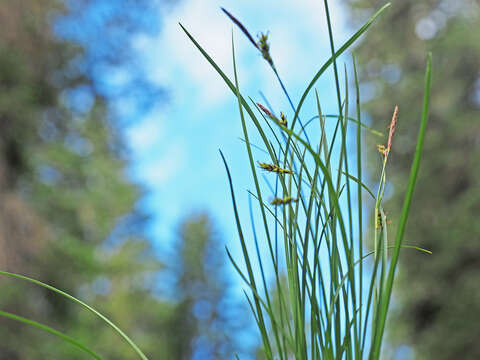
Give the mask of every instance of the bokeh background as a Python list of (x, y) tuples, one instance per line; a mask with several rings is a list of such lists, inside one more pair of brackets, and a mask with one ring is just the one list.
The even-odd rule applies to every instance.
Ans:
[[(221, 148), (229, 161), (242, 208), (248, 210), (246, 189), (251, 188), (235, 99), (180, 29), (179, 21), (189, 30), (228, 74), (232, 74), (231, 38), (233, 30), (242, 91), (262, 102), (261, 92), (274, 108), (288, 113), (288, 104), (267, 64), (219, 8), (223, 6), (237, 16), (253, 33), (269, 30), (272, 57), (295, 102), (315, 71), (330, 56), (323, 1), (143, 0), (1, 0), (0, 5), (0, 269), (25, 274), (59, 287), (95, 306), (128, 333), (151, 359), (232, 359), (235, 353), (245, 360), (258, 357), (259, 338), (242, 291), (242, 283), (229, 264), (224, 247), (240, 256), (225, 172), (217, 150)], [(403, 254), (384, 355), (385, 359), (480, 359), (480, 285), (480, 35), (480, 2), (475, 0), (393, 0), (392, 6), (353, 49), (358, 61), (365, 118), (373, 128), (384, 131), (394, 104), (400, 107), (400, 120), (389, 166), (390, 192), (386, 208), (395, 228), (395, 217), (399, 213), (417, 133), (423, 88), (423, 76), (426, 51), (433, 51), (434, 65), (431, 115), (420, 176), (405, 241), (433, 250), (433, 256), (412, 252)], [(109, 359), (131, 359), (135, 355), (114, 332), (87, 312), (43, 289), (0, 277), (0, 309), (40, 321), (80, 339)], [(0, 359), (84, 359), (85, 355), (45, 333), (0, 317)], [(330, 4), (338, 46), (385, 2), (376, 0), (332, 0)], [(335, 108), (334, 89), (328, 75), (317, 84), (323, 108)], [(374, 142), (365, 160), (373, 180), (379, 175)], [(351, 53), (339, 59), (351, 70)]]

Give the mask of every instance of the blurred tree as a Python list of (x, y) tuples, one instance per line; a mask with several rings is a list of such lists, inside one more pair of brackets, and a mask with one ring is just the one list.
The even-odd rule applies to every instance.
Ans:
[[(0, 4), (0, 169), (0, 269), (27, 274), (86, 299), (128, 330), (147, 354), (161, 356), (168, 350), (166, 338), (158, 329), (164, 329), (173, 305), (157, 299), (151, 292), (156, 273), (161, 267), (141, 229), (147, 218), (135, 204), (143, 190), (127, 177), (128, 154), (122, 141), (118, 120), (109, 109), (113, 101), (129, 94), (130, 81), (125, 84), (124, 92), (114, 98), (104, 83), (108, 78), (95, 70), (97, 66), (115, 65), (118, 70), (136, 67), (130, 44), (132, 37), (151, 30), (136, 18), (144, 11), (153, 22), (152, 1), (127, 1), (117, 2), (74, 0), (65, 3), (54, 0), (3, 0)], [(0, 278), (0, 309), (33, 318), (78, 337), (109, 358), (130, 359), (132, 352), (115, 333), (92, 316), (66, 300), (43, 289)], [(70, 346), (32, 328), (0, 318), (0, 359), (64, 358), (83, 359), (83, 355)], [(158, 95), (137, 72), (135, 94), (142, 99), (142, 92)], [(74, 28), (75, 19), (82, 19), (82, 28)], [(132, 103), (143, 109), (143, 104)]]
[[(406, 345), (412, 347), (415, 359), (480, 359), (478, 325), (480, 321), (480, 239), (480, 148), (480, 42), (476, 30), (480, 25), (480, 2), (475, 0), (396, 0), (355, 50), (360, 66), (363, 92), (367, 110), (374, 126), (381, 129), (387, 126), (395, 104), (400, 108), (397, 133), (389, 163), (388, 177), (395, 190), (386, 207), (394, 223), (400, 212), (417, 134), (423, 95), (423, 82), (426, 52), (433, 51), (434, 66), (430, 119), (422, 163), (406, 235), (406, 242), (433, 250), (432, 256), (406, 251), (402, 255), (393, 313), (390, 317), (390, 340), (393, 345)], [(383, 0), (348, 1), (352, 25), (355, 26), (383, 4)], [(373, 154), (370, 163), (373, 175), (378, 173), (379, 165)], [(393, 354), (403, 359), (406, 347), (399, 347)], [(376, 151), (371, 143), (372, 154)]]
[(221, 246), (211, 218), (206, 213), (198, 213), (186, 218), (180, 227), (178, 238), (175, 245), (174, 265), (172, 269), (176, 280), (175, 293), (178, 300), (178, 305), (172, 318), (172, 328), (176, 326), (177, 332), (173, 333), (171, 340), (174, 350), (172, 358), (181, 360), (194, 359), (233, 359), (234, 352), (239, 353), (246, 349), (241, 344), (241, 326), (245, 325), (244, 316), (239, 312), (242, 310), (229, 294), (229, 283), (227, 277), (225, 265), (228, 259)]
[[(108, 99), (109, 110), (119, 110), (122, 116), (116, 120), (122, 119), (127, 120), (136, 119), (139, 112), (147, 111), (160, 101), (165, 99), (167, 94), (159, 84), (152, 81), (147, 69), (142, 63), (141, 58), (137, 56), (136, 45), (142, 38), (157, 34), (161, 28), (161, 21), (160, 14), (168, 14), (168, 9), (181, 0), (124, 0), (120, 1), (102, 0), (63, 0), (68, 5), (54, 23), (54, 30), (62, 39), (67, 40), (81, 47), (82, 54), (71, 59), (68, 69), (82, 72), (90, 78), (90, 89)], [(80, 87), (72, 93), (77, 99), (85, 96), (85, 88)]]

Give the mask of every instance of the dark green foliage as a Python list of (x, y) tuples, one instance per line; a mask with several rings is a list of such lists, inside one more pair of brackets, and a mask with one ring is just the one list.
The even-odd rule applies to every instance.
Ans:
[[(361, 81), (374, 91), (374, 98), (366, 104), (374, 128), (383, 129), (388, 125), (389, 117), (396, 103), (400, 108), (396, 139), (390, 156), (388, 174), (396, 192), (384, 207), (392, 219), (397, 218), (402, 202), (415, 143), (423, 93), (422, 82), (426, 51), (433, 51), (433, 76), (430, 120), (419, 179), (405, 236), (405, 242), (433, 250), (433, 256), (412, 252), (400, 257), (399, 282), (396, 293), (396, 312), (391, 316), (390, 329), (392, 345), (412, 345), (417, 359), (479, 359), (480, 347), (477, 334), (480, 321), (480, 241), (480, 228), (478, 220), (480, 213), (480, 153), (479, 149), (480, 125), (480, 44), (476, 30), (480, 25), (479, 1), (430, 1), (396, 0), (369, 35), (368, 40), (359, 45), (355, 51), (359, 64)], [(373, 12), (383, 2), (372, 0), (349, 1), (353, 23)], [(379, 160), (375, 148), (371, 143), (370, 166), (376, 179)]]

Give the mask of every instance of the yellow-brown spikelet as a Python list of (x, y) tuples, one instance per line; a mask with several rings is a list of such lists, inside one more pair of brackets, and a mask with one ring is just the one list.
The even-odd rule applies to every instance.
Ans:
[(298, 201), (298, 199), (290, 197), (282, 198), (275, 197), (271, 202), (270, 200), (270, 204), (275, 205), (283, 205)]
[(383, 155), (385, 155), (386, 149), (384, 145), (382, 144), (377, 144), (377, 150)]
[(281, 119), (280, 124), (286, 127), (288, 127), (288, 125), (286, 117), (284, 113), (282, 112), (280, 113), (280, 117)]
[(264, 59), (272, 66), (273, 66), (273, 61), (270, 55), (269, 49), (268, 38), (268, 34), (262, 33), (258, 35), (259, 41), (258, 39), (257, 45)]
[[(377, 219), (376, 228), (378, 229), (382, 229), (383, 227), (382, 221), (382, 217), (380, 212), (378, 212)], [(386, 225), (390, 225), (392, 224), (391, 220), (389, 220), (385, 213), (386, 219)]]
[(294, 172), (288, 169), (284, 169), (274, 164), (270, 164), (264, 163), (259, 162), (259, 166), (264, 170), (281, 174), (294, 174)]

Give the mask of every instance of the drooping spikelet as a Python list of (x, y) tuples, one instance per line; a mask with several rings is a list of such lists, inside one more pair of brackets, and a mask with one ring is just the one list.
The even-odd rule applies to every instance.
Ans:
[(267, 116), (276, 122), (282, 125), (283, 126), (287, 127), (288, 123), (285, 115), (282, 111), (280, 114), (280, 119), (279, 119), (270, 112), (266, 107), (259, 103), (257, 103), (257, 105), (265, 114)]
[(281, 174), (294, 174), (294, 172), (288, 169), (284, 169), (279, 167), (278, 165), (272, 164), (263, 163), (259, 162), (259, 166), (264, 170)]
[(243, 24), (236, 18), (232, 14), (222, 7), (221, 9), (240, 29), (251, 42), (261, 53), (264, 59), (273, 67), (273, 61), (270, 55), (268, 40), (268, 34), (262, 33), (258, 36), (258, 41), (256, 42)]
[(276, 118), (266, 107), (259, 103), (257, 103), (257, 106), (269, 117), (276, 120)]
[(253, 38), (245, 27), (239, 20), (235, 18), (232, 14), (222, 7), (222, 11), (235, 23), (246, 36), (257, 49), (260, 50), (259, 46), (257, 44)]

